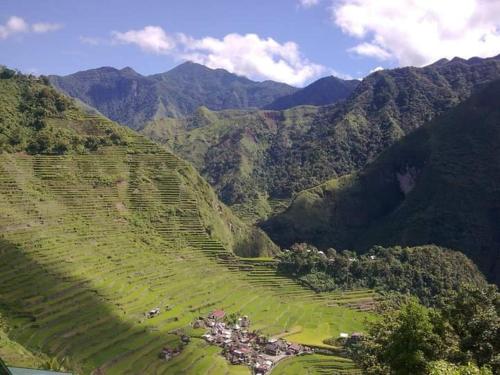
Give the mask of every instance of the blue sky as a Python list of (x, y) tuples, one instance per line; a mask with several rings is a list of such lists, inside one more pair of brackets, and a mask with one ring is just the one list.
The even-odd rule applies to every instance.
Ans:
[(180, 1), (158, 0), (126, 1), (110, 0), (3, 0), (0, 4), (0, 63), (27, 72), (42, 74), (67, 74), (80, 70), (102, 66), (131, 67), (143, 74), (163, 72), (188, 59), (213, 67), (221, 67), (257, 80), (270, 79), (285, 81), (299, 86), (329, 74), (361, 78), (377, 67), (387, 68), (403, 65), (423, 65), (443, 57), (478, 55), (486, 56), (500, 53), (500, 8), (490, 0), (462, 0), (463, 6), (449, 0), (441, 0), (440, 6), (433, 5), (437, 1), (417, 0), (259, 0), (184, 0)]

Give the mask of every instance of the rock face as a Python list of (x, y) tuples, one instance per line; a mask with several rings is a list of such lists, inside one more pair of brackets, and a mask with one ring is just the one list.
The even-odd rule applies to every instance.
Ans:
[(491, 281), (500, 283), (500, 191), (498, 184), (500, 177), (500, 79), (481, 89), (465, 102), (399, 141), (359, 173), (339, 178), (300, 193), (287, 210), (264, 223), (263, 227), (279, 245), (288, 246), (296, 242), (308, 242), (323, 248), (333, 247), (339, 249), (366, 249), (375, 245), (412, 245), (434, 244), (462, 251), (475, 262)]
[(405, 196), (409, 194), (413, 189), (415, 186), (418, 173), (417, 169), (415, 167), (407, 166), (406, 165), (405, 171), (401, 173), (400, 172), (396, 172), (396, 176), (401, 190), (405, 195)]

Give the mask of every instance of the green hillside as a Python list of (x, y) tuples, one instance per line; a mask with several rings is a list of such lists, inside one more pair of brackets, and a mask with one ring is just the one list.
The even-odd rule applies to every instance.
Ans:
[[(36, 365), (48, 357), (78, 374), (173, 374), (249, 374), (249, 369), (228, 364), (216, 347), (209, 346), (190, 325), (195, 318), (218, 308), (249, 315), (253, 327), (269, 335), (284, 335), (289, 341), (322, 346), (324, 340), (344, 332), (362, 331), (366, 320), (373, 318), (366, 306), (371, 306), (376, 295), (370, 289), (318, 294), (279, 274), (272, 260), (239, 258), (231, 250), (241, 253), (269, 249), (270, 244), (264, 235), (242, 224), (216, 198), (215, 194), (190, 165), (133, 132), (124, 131), (120, 144), (102, 144), (95, 150), (70, 149), (63, 153), (29, 154), (25, 152), (3, 152), (0, 156), (0, 311), (2, 318), (2, 337), (8, 337), (8, 345), (2, 340), (0, 352), (12, 365)], [(113, 123), (101, 117), (86, 115), (73, 108), (56, 114), (59, 125), (73, 136), (119, 128)], [(179, 356), (169, 361), (159, 360), (158, 355), (164, 346), (178, 347), (182, 332), (192, 337)], [(320, 358), (311, 357), (311, 371), (324, 366), (336, 366), (340, 359), (335, 357)], [(7, 86), (21, 78), (36, 91), (43, 83), (16, 76)], [(155, 307), (161, 308), (160, 316), (145, 320), (144, 313)], [(13, 96), (11, 90), (0, 93), (3, 99)], [(43, 119), (49, 123), (54, 119), (48, 114)]]
[(272, 204), (278, 199), (289, 199), (297, 192), (319, 184), (329, 179), (347, 174), (360, 169), (400, 138), (416, 129), (436, 116), (445, 112), (469, 97), (475, 87), (500, 77), (500, 57), (480, 59), (442, 61), (423, 68), (410, 67), (376, 72), (365, 78), (346, 101), (332, 106), (317, 107), (303, 106), (281, 111), (233, 111), (211, 112), (203, 109), (187, 119), (159, 119), (149, 124), (143, 131), (146, 136), (170, 145), (173, 150), (187, 160), (191, 161), (216, 190), (223, 201), (242, 211), (243, 215), (251, 218), (266, 217), (272, 210)]
[(500, 215), (500, 155), (498, 145), (500, 141), (500, 81), (496, 81), (474, 95), (470, 100), (406, 137), (381, 155), (378, 159), (361, 172), (330, 181), (300, 193), (286, 212), (269, 220), (263, 227), (279, 245), (288, 245), (297, 242), (308, 242), (323, 248), (332, 246), (336, 248), (366, 249), (374, 245), (413, 245), (433, 243), (461, 251), (474, 260), (491, 281), (499, 283)]
[[(235, 204), (244, 204), (242, 208), (250, 210), (250, 216), (266, 216), (271, 210), (267, 197), (278, 198), (274, 191), (284, 184), (279, 175), (275, 173), (275, 166), (270, 155), (276, 148), (301, 137), (309, 130), (314, 120), (325, 110), (315, 107), (301, 107), (281, 112), (267, 111), (245, 111), (231, 110), (214, 112), (202, 107), (193, 115), (184, 119), (161, 119), (149, 124), (141, 132), (149, 138), (166, 145), (175, 152), (190, 161), (216, 190), (222, 200), (236, 208)], [(290, 180), (290, 186), (295, 183)]]

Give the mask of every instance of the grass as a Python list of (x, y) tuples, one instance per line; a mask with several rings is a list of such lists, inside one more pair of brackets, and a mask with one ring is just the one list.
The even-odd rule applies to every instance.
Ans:
[[(200, 182), (191, 175), (184, 162), (137, 136), (126, 146), (103, 147), (97, 154), (57, 156), (29, 156), (22, 154), (1, 154), (0, 160), (0, 311), (8, 328), (8, 340), (26, 351), (40, 352), (49, 357), (67, 358), (67, 364), (76, 374), (173, 374), (249, 374), (248, 368), (229, 365), (219, 354), (219, 350), (196, 338), (189, 325), (197, 317), (217, 308), (249, 315), (255, 328), (269, 335), (286, 335), (288, 340), (313, 345), (339, 333), (363, 330), (365, 319), (371, 319), (373, 314), (345, 306), (346, 295), (336, 294), (318, 295), (292, 280), (276, 274), (271, 259), (238, 258), (216, 239), (216, 227), (212, 234), (207, 233), (206, 216), (227, 215), (225, 207), (218, 209), (199, 189)], [(162, 347), (179, 345), (178, 330), (183, 330), (194, 337), (181, 355), (168, 362), (160, 361), (157, 356)], [(160, 317), (144, 320), (144, 312), (156, 306), (161, 308)], [(20, 358), (9, 356), (10, 365), (25, 365)], [(315, 369), (314, 363), (305, 362), (300, 365)]]

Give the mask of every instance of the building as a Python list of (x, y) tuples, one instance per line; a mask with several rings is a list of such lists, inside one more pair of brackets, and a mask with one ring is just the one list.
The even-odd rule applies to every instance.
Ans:
[(220, 320), (224, 319), (225, 315), (225, 312), (222, 310), (215, 310), (210, 314), (209, 318), (220, 321)]
[(283, 353), (287, 350), (287, 343), (281, 340), (278, 340), (273, 342), (269, 342), (265, 347), (265, 352), (270, 355), (275, 356), (281, 355)]

